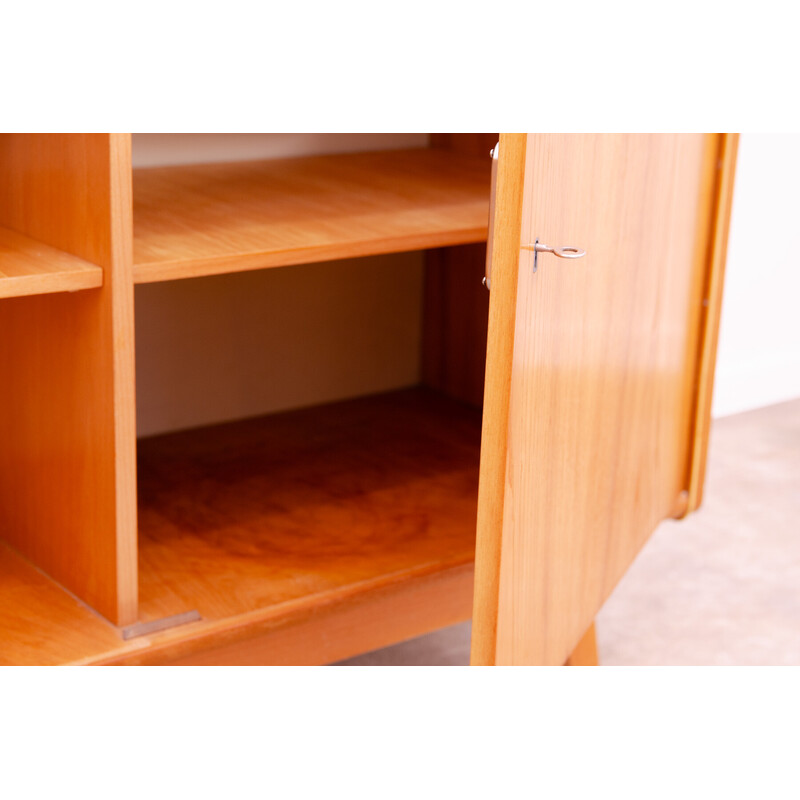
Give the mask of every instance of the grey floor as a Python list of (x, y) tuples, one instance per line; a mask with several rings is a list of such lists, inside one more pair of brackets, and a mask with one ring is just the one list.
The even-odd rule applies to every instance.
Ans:
[[(597, 635), (600, 661), (603, 665), (800, 665), (800, 399), (717, 420), (713, 423), (704, 502), (700, 510), (683, 521), (662, 523), (597, 616)], [(469, 662), (470, 624), (466, 623), (341, 663), (349, 665), (463, 665)]]

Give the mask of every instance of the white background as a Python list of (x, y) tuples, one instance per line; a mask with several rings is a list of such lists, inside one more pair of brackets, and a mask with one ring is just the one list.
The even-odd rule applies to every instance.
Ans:
[(741, 135), (734, 192), (712, 414), (721, 416), (786, 400), (800, 395), (800, 186), (800, 134), (746, 134)]

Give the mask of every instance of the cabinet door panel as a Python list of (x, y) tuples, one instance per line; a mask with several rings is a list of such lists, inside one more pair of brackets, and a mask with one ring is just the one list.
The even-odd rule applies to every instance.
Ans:
[[(485, 437), (481, 476), (473, 647), (473, 663), (563, 664), (591, 623), (594, 616), (660, 520), (686, 512), (701, 374), (703, 342), (716, 321), (708, 319), (709, 268), (718, 213), (723, 137), (700, 134), (590, 135), (533, 134), (501, 139), (497, 209), (508, 216), (495, 231), (486, 397)], [(536, 240), (548, 245), (584, 248), (586, 257), (567, 260), (543, 252), (536, 256), (523, 246)], [(502, 337), (513, 338), (513, 352), (502, 351)], [(502, 500), (488, 498), (490, 486)]]

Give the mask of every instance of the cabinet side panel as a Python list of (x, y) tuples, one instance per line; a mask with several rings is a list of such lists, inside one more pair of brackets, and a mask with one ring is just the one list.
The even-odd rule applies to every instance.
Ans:
[[(489, 300), (489, 294), (482, 284), (485, 266), (486, 246), (481, 244), (441, 248), (426, 252), (422, 365), (422, 382), (449, 396), (479, 407), (483, 399)], [(472, 133), (468, 134), (431, 134), (431, 146), (466, 154), (485, 157), (488, 165), (490, 149), (497, 143), (498, 133)]]
[(0, 535), (42, 569), (113, 622), (126, 625), (136, 618), (136, 519), (132, 253), (131, 249), (130, 137), (123, 134), (5, 134), (0, 137), (0, 224), (103, 267), (103, 288), (81, 292), (9, 299), (0, 304)]

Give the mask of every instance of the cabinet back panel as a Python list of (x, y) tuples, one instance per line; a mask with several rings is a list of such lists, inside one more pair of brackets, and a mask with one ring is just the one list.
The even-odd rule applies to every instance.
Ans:
[(138, 435), (142, 436), (248, 417), (406, 387), (419, 383), (422, 316), (423, 254), (409, 253), (136, 286)]
[(430, 136), (425, 133), (139, 133), (133, 135), (133, 167), (152, 167), (172, 165), (229, 162), (329, 154), (426, 147)]

